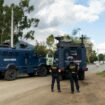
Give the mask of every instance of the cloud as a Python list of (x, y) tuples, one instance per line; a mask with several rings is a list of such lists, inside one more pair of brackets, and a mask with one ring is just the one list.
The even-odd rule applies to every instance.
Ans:
[(96, 44), (96, 46), (94, 47), (98, 48), (96, 50), (98, 54), (100, 53), (105, 54), (105, 43), (99, 43), (101, 44)]
[(40, 8), (42, 9), (38, 9), (40, 10), (36, 12), (35, 16), (36, 16), (41, 19), (39, 26), (39, 28), (56, 27), (62, 25), (64, 26), (70, 24), (70, 25), (74, 24), (78, 22), (84, 21), (93, 22), (100, 18), (99, 17), (100, 13), (104, 11), (105, 9), (105, 0), (91, 0), (88, 2), (88, 6), (80, 5), (82, 4), (75, 4), (76, 0), (50, 0), (50, 2), (48, 2), (48, 0), (41, 2), (43, 0), (39, 0), (38, 4), (39, 6), (38, 8), (42, 7)]
[[(35, 6), (35, 11), (29, 16), (32, 17), (36, 17), (40, 19), (40, 22), (38, 28), (35, 29), (35, 36), (38, 41), (45, 41), (47, 36), (51, 34), (57, 35), (58, 34), (62, 34), (66, 32), (64, 31), (61, 30), (64, 29), (69, 28), (67, 26), (73, 25), (80, 22), (90, 22), (90, 23), (95, 21), (99, 19), (100, 14), (105, 11), (105, 0), (86, 0), (89, 1), (85, 3), (87, 3), (87, 5), (83, 5), (81, 2), (79, 5), (79, 1), (84, 2), (86, 1), (84, 0), (30, 0), (31, 2), (29, 3)], [(11, 4), (12, 2), (17, 3), (18, 3), (19, 0), (5, 0), (6, 5), (7, 4)], [(75, 3), (78, 2), (78, 4)], [(101, 46), (100, 44), (99, 48)]]
[(19, 2), (19, 0), (4, 0), (4, 3), (7, 5), (11, 5), (13, 3), (18, 4)]
[(64, 32), (63, 31), (59, 31), (56, 29), (52, 28), (48, 28), (46, 29), (42, 29), (44, 30), (37, 29), (35, 35), (36, 33), (35, 38), (35, 39), (39, 40), (37, 41), (45, 42), (47, 37), (48, 37), (48, 35), (52, 34), (56, 36), (59, 35), (64, 34)]
[(101, 43), (99, 44), (95, 43), (95, 40), (91, 40), (91, 41), (93, 44), (93, 50), (95, 50), (97, 54), (101, 54), (99, 53), (105, 54), (105, 43)]
[[(37, 1), (36, 10), (34, 17), (38, 17), (40, 20), (40, 22), (38, 28), (38, 33), (36, 29), (37, 36), (38, 35), (40, 35), (40, 31), (44, 33), (42, 34), (46, 34), (46, 31), (48, 31), (48, 34), (45, 36), (47, 36), (52, 33), (58, 33), (60, 34), (62, 30), (62, 27), (65, 28), (69, 25), (73, 25), (79, 22), (83, 22), (83, 21), (87, 22), (91, 22), (90, 23), (95, 21), (99, 19), (100, 14), (104, 11), (105, 11), (105, 0), (88, 0), (88, 5), (76, 4), (77, 1), (80, 1), (78, 0), (42, 0), (44, 1), (40, 0), (35, 0)], [(52, 31), (49, 31), (49, 27), (52, 30), (54, 30)], [(40, 39), (38, 38), (38, 40), (42, 40)], [(81, 1), (85, 2), (84, 0)], [(54, 31), (56, 31), (54, 32), (53, 31)]]
[[(80, 4), (76, 4), (77, 1), (79, 2), (80, 1), (85, 2), (84, 0), (30, 0), (30, 4), (34, 5), (35, 6), (35, 10), (33, 14), (31, 14), (31, 16), (32, 18), (34, 13), (34, 17), (38, 17), (40, 20), (39, 28), (44, 28), (55, 27), (63, 25), (64, 26), (69, 24), (71, 25), (78, 22), (84, 21), (93, 22), (100, 18), (99, 17), (100, 13), (102, 13), (105, 9), (105, 0), (88, 0), (88, 6), (87, 6)], [(5, 4), (11, 5), (10, 4), (12, 3), (16, 3), (16, 4), (21, 0), (5, 0)]]

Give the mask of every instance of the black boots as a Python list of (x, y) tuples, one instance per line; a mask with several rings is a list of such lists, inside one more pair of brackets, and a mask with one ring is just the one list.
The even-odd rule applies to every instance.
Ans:
[(72, 94), (74, 94), (74, 91), (71, 91)]

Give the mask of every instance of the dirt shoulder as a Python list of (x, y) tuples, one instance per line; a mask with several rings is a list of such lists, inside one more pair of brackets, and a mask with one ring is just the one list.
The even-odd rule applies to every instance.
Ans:
[(37, 77), (35, 78), (27, 78), (19, 79), (15, 81), (10, 82), (4, 81), (0, 81), (0, 86), (1, 84), (0, 91), (0, 105), (105, 105), (105, 78), (104, 78), (100, 76), (96, 75), (96, 73), (87, 73), (86, 75), (86, 79), (83, 81), (79, 81), (80, 85), (80, 93), (77, 93), (75, 90), (75, 94), (71, 94), (70, 91), (70, 82), (67, 80), (61, 82), (61, 86), (62, 92), (60, 93), (58, 93), (55, 86), (55, 92), (51, 93), (50, 90), (50, 84), (51, 78), (50, 76), (42, 78)]

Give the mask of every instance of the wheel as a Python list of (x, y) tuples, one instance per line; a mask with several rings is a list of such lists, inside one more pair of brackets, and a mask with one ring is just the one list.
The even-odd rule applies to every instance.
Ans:
[(43, 65), (40, 69), (40, 71), (38, 73), (39, 76), (46, 76), (48, 72), (47, 68), (44, 66)]
[(9, 81), (14, 80), (16, 79), (17, 75), (17, 71), (14, 69), (10, 69), (6, 71), (4, 75), (4, 79)]
[(2, 73), (0, 73), (0, 79), (4, 79), (4, 74)]
[(80, 71), (78, 75), (79, 79), (80, 80), (84, 80), (85, 78), (85, 73), (86, 72), (82, 71), (81, 72)]
[(81, 80), (84, 80), (85, 78), (85, 72), (83, 71), (81, 75)]
[(29, 73), (27, 74), (31, 77), (35, 76), (35, 74), (33, 73)]

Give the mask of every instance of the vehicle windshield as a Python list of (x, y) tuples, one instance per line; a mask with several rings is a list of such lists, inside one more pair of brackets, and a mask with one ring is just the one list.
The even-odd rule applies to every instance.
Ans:
[(48, 54), (48, 57), (53, 57), (52, 54)]

